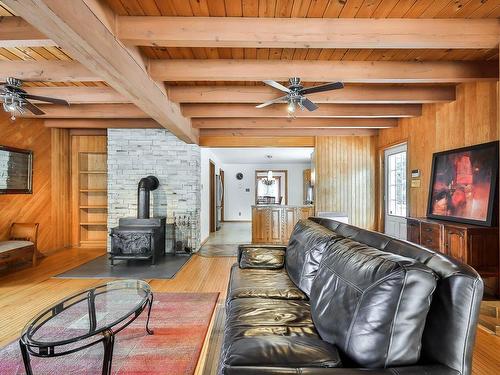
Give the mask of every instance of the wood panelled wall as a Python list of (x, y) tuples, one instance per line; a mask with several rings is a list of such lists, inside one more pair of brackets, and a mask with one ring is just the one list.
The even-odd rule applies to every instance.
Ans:
[(0, 144), (8, 146), (32, 150), (34, 155), (33, 170), (33, 194), (0, 194), (0, 241), (7, 238), (11, 222), (36, 222), (40, 224), (39, 228), (38, 249), (42, 252), (64, 247), (69, 245), (69, 222), (70, 218), (69, 205), (69, 135), (68, 130), (60, 129), (51, 129), (44, 127), (43, 120), (35, 119), (18, 119), (12, 123), (8, 116), (2, 112), (0, 116)]
[[(418, 217), (426, 214), (430, 175), (431, 171), (432, 153), (486, 142), (498, 139), (499, 132), (497, 118), (498, 95), (496, 82), (479, 82), (461, 84), (457, 86), (456, 100), (450, 103), (440, 104), (424, 104), (422, 116), (409, 119), (401, 119), (397, 128), (380, 130), (378, 141), (379, 151), (389, 146), (403, 142), (408, 142), (408, 150), (409, 170), (419, 169), (421, 173), (421, 187), (410, 188), (409, 200), (410, 208), (410, 216)], [(381, 205), (381, 199), (377, 202)]]
[(333, 136), (331, 137), (316, 137), (315, 160), (315, 200), (316, 212), (325, 211), (331, 211), (347, 213), (351, 224), (369, 229), (375, 229), (376, 193), (376, 176), (377, 138), (373, 136)]

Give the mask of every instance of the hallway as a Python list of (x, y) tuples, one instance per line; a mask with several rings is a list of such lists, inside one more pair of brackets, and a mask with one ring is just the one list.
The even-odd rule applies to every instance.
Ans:
[(234, 244), (251, 243), (251, 222), (223, 222), (221, 225), (221, 230), (211, 233), (205, 245), (213, 245)]
[(223, 222), (219, 231), (210, 234), (209, 238), (199, 251), (198, 254), (202, 256), (209, 257), (229, 256), (230, 257), (237, 256), (238, 244), (251, 243), (251, 222)]

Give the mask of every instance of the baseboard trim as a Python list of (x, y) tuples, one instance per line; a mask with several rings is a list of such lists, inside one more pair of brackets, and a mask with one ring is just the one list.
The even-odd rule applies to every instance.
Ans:
[(200, 242), (200, 244), (199, 248), (200, 248), (209, 240), (210, 236), (207, 236), (205, 239)]

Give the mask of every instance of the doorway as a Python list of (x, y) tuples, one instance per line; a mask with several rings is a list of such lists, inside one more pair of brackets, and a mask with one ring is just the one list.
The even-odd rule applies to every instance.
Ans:
[(384, 150), (384, 179), (385, 183), (384, 200), (384, 207), (385, 233), (394, 237), (405, 240), (407, 236), (406, 218), (408, 214), (407, 195), (407, 144), (405, 143)]

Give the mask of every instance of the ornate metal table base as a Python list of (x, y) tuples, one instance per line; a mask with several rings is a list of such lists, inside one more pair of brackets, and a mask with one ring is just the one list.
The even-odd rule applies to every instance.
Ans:
[[(64, 350), (60, 352), (56, 352), (56, 347), (73, 343), (83, 340), (82, 338), (77, 338), (73, 341), (69, 340), (53, 343), (41, 345), (27, 338), (27, 334), (23, 334), (19, 341), (22, 356), (25, 369), (27, 375), (33, 375), (30, 358), (30, 355), (48, 358), (61, 356), (83, 350), (102, 341), (104, 348), (104, 353), (102, 371), (102, 375), (110, 375), (111, 373), (113, 352), (115, 339), (115, 335), (130, 324), (148, 307), (148, 312), (146, 324), (146, 332), (150, 335), (155, 334), (149, 327), (150, 315), (154, 297), (151, 291), (146, 300), (134, 311), (133, 311), (126, 317), (117, 322), (117, 329), (113, 331), (113, 327), (109, 327), (103, 330), (96, 332), (96, 335), (102, 335), (102, 338), (84, 344), (80, 347)], [(95, 304), (94, 303), (95, 297), (94, 293), (97, 288), (88, 291), (87, 301), (89, 306), (90, 330), (95, 332), (96, 328)], [(57, 305), (52, 308), (53, 313), (57, 314), (61, 311), (57, 308), (63, 305)], [(126, 324), (118, 325), (127, 319)], [(90, 334), (87, 338), (93, 337)]]

